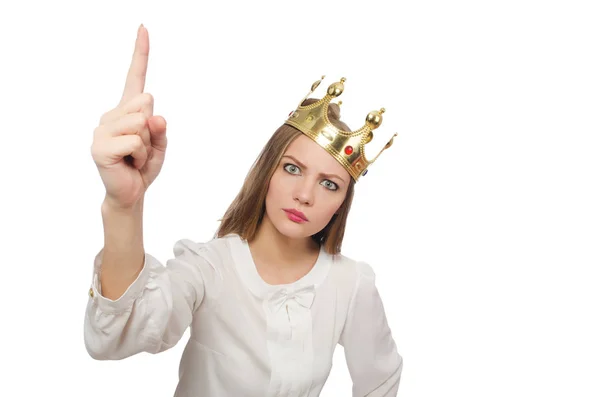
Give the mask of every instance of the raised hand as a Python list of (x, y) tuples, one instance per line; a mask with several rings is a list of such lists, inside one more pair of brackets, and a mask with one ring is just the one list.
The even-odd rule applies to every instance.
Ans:
[(130, 208), (139, 202), (152, 182), (156, 179), (164, 162), (167, 144), (166, 129), (166, 122), (163, 117), (153, 115), (154, 99), (151, 94), (144, 92), (149, 52), (149, 38), (147, 29), (141, 25), (138, 32), (131, 64), (126, 79), (124, 91), (117, 107), (103, 114), (98, 125), (94, 131), (91, 153), (106, 189), (106, 201), (117, 208)]

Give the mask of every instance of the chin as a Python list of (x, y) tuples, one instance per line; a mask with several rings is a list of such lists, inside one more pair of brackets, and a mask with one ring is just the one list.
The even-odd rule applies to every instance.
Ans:
[(279, 233), (289, 238), (296, 239), (303, 239), (309, 237), (313, 234), (306, 226), (301, 224), (297, 224), (285, 218), (282, 222), (274, 223), (274, 227), (278, 230)]

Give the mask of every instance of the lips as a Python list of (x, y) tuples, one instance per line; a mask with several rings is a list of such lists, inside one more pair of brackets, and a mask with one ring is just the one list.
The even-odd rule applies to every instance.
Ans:
[[(300, 211), (293, 209), (284, 209), (284, 211), (293, 217), (305, 222), (309, 221), (308, 220), (304, 214)], [(297, 219), (292, 219), (295, 220)]]

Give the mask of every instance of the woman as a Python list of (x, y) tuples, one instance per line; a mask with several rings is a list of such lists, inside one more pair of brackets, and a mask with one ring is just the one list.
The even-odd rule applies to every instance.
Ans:
[(106, 243), (94, 260), (95, 269), (85, 321), (85, 344), (90, 355), (97, 359), (120, 359), (142, 352), (158, 353), (175, 345), (189, 326), (192, 330), (182, 358), (176, 396), (318, 396), (328, 376), (336, 343), (343, 345), (353, 384), (353, 396), (395, 396), (398, 389), (402, 366), (369, 265), (341, 255), (340, 248), (356, 182), (371, 162), (365, 159), (361, 146), (372, 138), (371, 130), (380, 125), (382, 112), (371, 112), (364, 127), (355, 134), (343, 135), (349, 128), (339, 120), (339, 107), (329, 101), (343, 92), (343, 80), (330, 86), (323, 100), (305, 99), (267, 143), (249, 173), (243, 187), (227, 211), (214, 238), (205, 244), (181, 239), (174, 245), (174, 256), (165, 266), (144, 250), (142, 232), (143, 195), (161, 169), (166, 148), (166, 121), (152, 114), (152, 96), (143, 93), (149, 45), (147, 31), (141, 25), (121, 104), (104, 115), (95, 133), (91, 152), (107, 191), (102, 207)]

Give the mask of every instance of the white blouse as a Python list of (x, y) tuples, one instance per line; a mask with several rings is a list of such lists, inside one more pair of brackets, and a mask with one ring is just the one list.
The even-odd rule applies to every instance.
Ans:
[(85, 319), (84, 337), (87, 350), (93, 358), (105, 360), (121, 359), (142, 352), (157, 353), (175, 346), (190, 325), (190, 338), (183, 352), (175, 396), (267, 396), (314, 397), (319, 395), (330, 372), (334, 350), (338, 342), (343, 346), (348, 367), (353, 383), (353, 396), (397, 396), (402, 369), (402, 360), (388, 326), (383, 306), (375, 284), (375, 276), (370, 266), (341, 255), (329, 255), (322, 247), (315, 265), (307, 275), (292, 284), (272, 285), (265, 282), (258, 273), (246, 241), (234, 234), (199, 244), (184, 238), (176, 242), (173, 249), (175, 257), (168, 260), (165, 266), (146, 252), (144, 266), (138, 277), (119, 299), (112, 300), (102, 297), (98, 277), (102, 251), (94, 259), (94, 273)]

